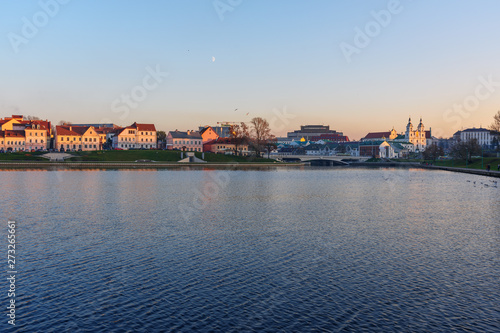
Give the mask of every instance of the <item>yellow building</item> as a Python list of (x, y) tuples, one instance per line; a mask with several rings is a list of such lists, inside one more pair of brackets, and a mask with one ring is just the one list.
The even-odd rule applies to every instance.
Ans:
[(56, 126), (56, 131), (55, 148), (60, 151), (86, 151), (101, 150), (102, 148), (101, 137), (93, 126), (74, 126), (70, 125), (68, 126)]
[(118, 130), (113, 138), (112, 147), (115, 149), (121, 149), (125, 150), (132, 149), (157, 149), (157, 136), (156, 129), (154, 124), (142, 124), (134, 123), (133, 125)]
[(9, 151), (16, 152), (25, 150), (25, 138), (24, 131), (20, 130), (5, 130), (0, 132), (0, 151), (6, 152)]
[(25, 130), (25, 135), (26, 149), (27, 151), (36, 150), (45, 150), (49, 148), (50, 140), (50, 130), (45, 125), (38, 123), (34, 122), (26, 126)]
[(416, 130), (413, 129), (413, 124), (411, 123), (411, 119), (410, 117), (406, 128), (405, 139), (408, 142), (412, 143), (415, 147), (415, 151), (423, 151), (426, 149), (427, 143), (426, 135), (430, 136), (430, 131), (425, 132), (425, 128), (422, 122), (422, 118), (421, 117), (420, 122)]

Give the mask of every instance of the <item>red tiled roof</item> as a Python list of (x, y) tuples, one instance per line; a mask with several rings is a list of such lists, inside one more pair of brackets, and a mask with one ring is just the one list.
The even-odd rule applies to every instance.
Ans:
[(370, 132), (363, 138), (368, 139), (373, 139), (385, 137), (385, 138), (389, 138), (391, 134), (391, 132)]
[(20, 137), (24, 138), (25, 137), (25, 133), (24, 130), (6, 130), (4, 136), (7, 137)]
[(70, 131), (70, 126), (56, 126), (56, 131), (57, 135), (63, 135), (74, 136), (78, 136), (81, 135), (71, 129)]
[(135, 127), (138, 131), (156, 131), (155, 125), (153, 124), (139, 124), (135, 122), (135, 123), (131, 125), (131, 127)]

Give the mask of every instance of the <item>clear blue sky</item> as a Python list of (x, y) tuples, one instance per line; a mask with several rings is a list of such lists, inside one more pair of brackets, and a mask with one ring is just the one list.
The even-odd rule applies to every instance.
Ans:
[[(44, 13), (42, 4), (56, 1), (14, 1), (0, 0), (0, 117), (14, 114), (34, 115), (54, 121), (67, 120), (75, 123), (109, 121), (122, 125), (138, 122), (153, 122), (161, 130), (185, 130), (220, 121), (248, 121), (256, 115), (272, 120), (276, 111), (285, 109), (290, 118), (272, 121), (277, 135), (306, 124), (327, 124), (356, 140), (370, 131), (403, 130), (410, 114), (415, 122), (422, 116), (426, 125), (445, 137), (461, 127), (488, 126), (500, 106), (500, 84), (479, 88), (480, 98), (474, 97), (481, 77), (500, 83), (500, 2), (496, 0), (459, 1), (401, 0), (398, 6), (390, 6), (391, 1), (336, 1), (256, 0), (96, 1), (68, 1), (57, 9), (51, 4), (52, 17)], [(358, 48), (348, 62), (340, 46), (348, 44), (355, 47), (356, 27), (365, 32), (368, 26), (371, 35), (369, 44)], [(157, 87), (151, 79), (147, 96), (140, 95), (144, 90), (143, 79), (148, 75), (147, 67), (169, 73)], [(370, 13), (397, 8), (381, 26)], [(121, 94), (129, 95), (134, 89), (139, 100), (132, 107), (122, 103)], [(469, 102), (468, 111), (445, 110)], [(38, 29), (35, 33), (26, 27), (27, 21)], [(217, 11), (214, 4), (227, 4)]]

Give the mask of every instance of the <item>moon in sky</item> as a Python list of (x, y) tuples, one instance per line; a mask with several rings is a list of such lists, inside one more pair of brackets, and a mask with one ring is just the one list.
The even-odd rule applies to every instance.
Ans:
[(213, 55), (212, 59), (212, 62), (215, 62), (215, 57)]

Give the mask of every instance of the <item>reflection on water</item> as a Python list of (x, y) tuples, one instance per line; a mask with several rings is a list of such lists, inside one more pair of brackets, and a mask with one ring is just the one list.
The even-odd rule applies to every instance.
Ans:
[(335, 331), (500, 331), (499, 281), (500, 265), (500, 192), (489, 178), (437, 171), (394, 169), (305, 169), (301, 170), (234, 171), (212, 170), (182, 171), (167, 170), (71, 171), (24, 171), (0, 172), (4, 196), (0, 210), (3, 220), (14, 219), (18, 222), (19, 284), (17, 298), (19, 304), (18, 331), (24, 331), (271, 331), (297, 332), (318, 330)]

